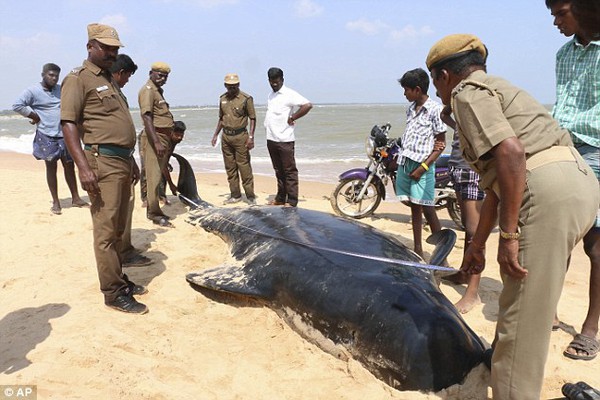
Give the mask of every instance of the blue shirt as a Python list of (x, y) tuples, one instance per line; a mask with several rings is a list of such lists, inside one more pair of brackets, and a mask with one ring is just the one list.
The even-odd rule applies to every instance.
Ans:
[(47, 136), (54, 137), (62, 137), (62, 129), (60, 123), (60, 98), (61, 88), (60, 84), (55, 85), (51, 90), (47, 90), (41, 82), (26, 89), (23, 93), (15, 102), (12, 107), (14, 111), (27, 118), (32, 111), (39, 115), (40, 121), (37, 126), (37, 131)]

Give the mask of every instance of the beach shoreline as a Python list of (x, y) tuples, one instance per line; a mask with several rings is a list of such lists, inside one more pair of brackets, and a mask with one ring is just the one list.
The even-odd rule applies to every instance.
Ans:
[[(36, 385), (39, 399), (248, 399), (294, 399), (317, 398), (348, 399), (418, 399), (467, 398), (455, 388), (439, 395), (397, 391), (378, 380), (356, 362), (339, 360), (303, 339), (267, 307), (255, 306), (242, 307), (213, 301), (190, 288), (184, 278), (188, 272), (218, 266), (230, 258), (227, 245), (217, 236), (185, 223), (186, 209), (175, 196), (168, 196), (173, 205), (164, 207), (165, 213), (174, 218), (175, 229), (160, 228), (148, 221), (140, 205), (138, 188), (133, 220), (132, 243), (156, 262), (148, 267), (125, 269), (132, 281), (148, 286), (149, 293), (138, 299), (148, 305), (150, 312), (143, 316), (126, 315), (106, 308), (99, 290), (92, 245), (90, 210), (70, 207), (69, 194), (59, 165), (59, 195), (64, 214), (57, 216), (50, 213), (51, 202), (45, 180), (44, 164), (31, 156), (12, 152), (0, 152), (0, 179), (4, 203), (0, 211), (1, 226), (0, 231), (0, 282), (3, 301), (0, 308), (0, 385)], [(543, 392), (544, 399), (561, 397), (560, 389), (565, 382), (585, 381), (593, 386), (600, 386), (600, 358), (587, 362), (566, 359), (561, 353), (573, 337), (568, 329), (552, 333)], [(493, 340), (498, 296), (502, 287), (496, 261), (497, 232), (493, 232), (488, 245), (487, 267), (483, 274), (480, 292), (482, 303), (463, 317), (469, 326), (488, 344)], [(579, 329), (587, 311), (589, 263), (580, 243), (574, 251), (558, 310), (561, 320), (574, 331)], [(410, 209), (396, 201), (384, 201), (373, 217), (362, 221), (395, 237), (411, 248)], [(300, 207), (331, 213), (328, 196), (336, 184), (300, 180)], [(199, 195), (206, 201), (219, 206), (229, 193), (225, 174), (197, 173)], [(263, 206), (276, 192), (274, 176), (255, 175), (257, 202)], [(460, 298), (465, 287), (443, 283), (440, 290), (454, 303)], [(450, 266), (458, 267), (463, 249), (462, 233), (458, 231), (459, 239), (449, 258)], [(464, 386), (481, 386), (486, 374), (482, 371)], [(439, 216), (444, 227), (454, 229), (453, 223), (443, 210)]]

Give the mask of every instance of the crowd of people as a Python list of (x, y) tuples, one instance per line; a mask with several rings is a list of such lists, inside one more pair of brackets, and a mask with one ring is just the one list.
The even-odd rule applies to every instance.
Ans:
[[(423, 214), (434, 232), (442, 229), (433, 207), (435, 161), (445, 149), (447, 125), (454, 129), (450, 167), (465, 226), (465, 247), (461, 269), (451, 280), (469, 284), (464, 296), (456, 305), (459, 311), (468, 312), (480, 301), (477, 293), (480, 275), (486, 265), (485, 250), (491, 231), (499, 226), (498, 261), (503, 281), (496, 332), (491, 353), (491, 385), (494, 399), (539, 399), (551, 333), (558, 323), (557, 306), (573, 248), (581, 239), (590, 261), (589, 310), (581, 330), (563, 352), (566, 357), (582, 360), (595, 359), (600, 347), (597, 339), (600, 302), (600, 8), (596, 0), (544, 0), (560, 32), (571, 38), (556, 55), (557, 92), (552, 114), (526, 92), (503, 79), (488, 73), (488, 49), (475, 34), (452, 34), (441, 39), (430, 48), (425, 64), (442, 104), (428, 97), (430, 80), (426, 71), (419, 68), (406, 72), (399, 81), (410, 104), (398, 162), (396, 193), (400, 200), (410, 203), (415, 252), (422, 255), (421, 234)], [(134, 185), (143, 177), (141, 189), (148, 219), (162, 227), (174, 227), (160, 206), (167, 185), (174, 195), (178, 191), (169, 174), (169, 158), (185, 133), (185, 123), (174, 120), (163, 90), (172, 68), (164, 62), (153, 63), (138, 98), (143, 129), (138, 137), (122, 89), (138, 68), (129, 56), (118, 53), (122, 44), (116, 30), (107, 25), (89, 24), (86, 60), (58, 83), (60, 68), (54, 64), (43, 65), (41, 83), (26, 90), (12, 108), (37, 126), (33, 156), (46, 162), (46, 175), (53, 202), (51, 212), (61, 214), (56, 178), (57, 162), (61, 160), (74, 206), (91, 208), (96, 266), (105, 304), (120, 311), (142, 314), (149, 310), (133, 296), (145, 295), (147, 289), (130, 281), (122, 269), (126, 266), (142, 266), (153, 262), (131, 244), (131, 220), (134, 204)], [(254, 146), (256, 116), (253, 97), (240, 90), (240, 76), (229, 72), (224, 79), (225, 93), (219, 97), (219, 119), (211, 140), (213, 147), (220, 143), (230, 193), (224, 204), (235, 204), (245, 199), (250, 206), (257, 205), (250, 154)], [(295, 161), (295, 123), (312, 109), (311, 101), (285, 85), (281, 68), (271, 68), (266, 72), (271, 87), (264, 124), (268, 148), (277, 181), (277, 193), (268, 205), (298, 206), (298, 171)], [(86, 203), (78, 194), (74, 165), (91, 204)], [(141, 170), (132, 155), (137, 142), (141, 157)]]

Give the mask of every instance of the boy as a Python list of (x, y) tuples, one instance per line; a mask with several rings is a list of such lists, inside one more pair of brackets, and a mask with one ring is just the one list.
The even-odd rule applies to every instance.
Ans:
[(442, 109), (442, 105), (428, 97), (427, 93), (429, 86), (429, 77), (423, 69), (418, 68), (405, 73), (399, 81), (404, 90), (404, 95), (411, 103), (407, 111), (407, 118), (406, 129), (402, 137), (402, 150), (399, 156), (399, 162), (396, 183), (396, 191), (398, 200), (410, 202), (414, 244), (414, 251), (422, 257), (423, 253), (422, 244), (422, 213), (431, 227), (432, 233), (442, 230), (434, 208), (435, 182), (435, 162), (443, 150), (433, 148), (435, 140), (445, 143), (446, 126), (442, 121), (440, 116)]

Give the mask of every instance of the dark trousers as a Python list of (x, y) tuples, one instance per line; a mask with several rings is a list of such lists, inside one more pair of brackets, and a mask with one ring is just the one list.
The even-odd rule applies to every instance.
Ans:
[(286, 202), (293, 206), (297, 206), (298, 200), (298, 172), (295, 161), (295, 142), (278, 142), (267, 140), (267, 147), (277, 179), (277, 193), (275, 199), (278, 202)]

